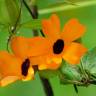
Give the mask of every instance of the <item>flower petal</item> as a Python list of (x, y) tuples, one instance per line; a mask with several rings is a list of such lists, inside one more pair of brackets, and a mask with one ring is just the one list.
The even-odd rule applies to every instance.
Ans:
[(46, 63), (46, 59), (45, 56), (35, 56), (37, 57), (32, 57), (31, 56), (30, 61), (33, 67), (33, 65), (37, 65), (39, 70), (43, 70), (47, 69)]
[(55, 14), (54, 13), (51, 17), (51, 21), (53, 24), (54, 28), (56, 28), (58, 34), (60, 31), (60, 22), (59, 17)]
[(80, 58), (85, 54), (86, 51), (87, 53), (87, 49), (82, 45), (78, 43), (74, 43), (76, 42), (72, 43), (66, 48), (66, 49), (63, 56), (64, 60), (66, 60), (68, 63), (73, 64), (78, 64), (80, 62)]
[(62, 58), (58, 57), (57, 58), (55, 57), (51, 59), (53, 60), (52, 61), (58, 64), (61, 64), (62, 62)]
[(54, 57), (50, 58), (47, 57), (47, 61), (46, 66), (47, 64), (47, 69), (55, 70), (59, 68), (62, 62), (62, 58), (58, 57)]
[(6, 51), (0, 51), (0, 73), (2, 78), (5, 78), (7, 76), (17, 76), (21, 78), (21, 67), (22, 61), (14, 56), (10, 54)]
[(38, 69), (40, 70), (44, 70), (48, 69), (47, 64), (46, 66), (46, 62), (45, 64), (39, 64)]
[(42, 22), (42, 29), (45, 35), (52, 40), (55, 40), (60, 37), (59, 32), (60, 34), (60, 28), (59, 17), (58, 19), (57, 15), (52, 15), (50, 19), (49, 20), (43, 19)]
[(23, 37), (14, 37), (11, 39), (11, 43), (9, 44), (11, 44), (11, 48), (14, 54), (19, 57), (24, 58), (26, 58), (29, 50), (28, 45), (28, 43), (27, 38)]
[(54, 70), (59, 68), (61, 64), (61, 60), (62, 62), (61, 58), (49, 58), (49, 56), (44, 56), (46, 55), (42, 56), (32, 57), (30, 59), (32, 65), (38, 65), (38, 69), (40, 70), (44, 70), (49, 69)]
[(14, 76), (8, 76), (4, 78), (0, 81), (0, 86), (5, 87), (3, 86), (7, 86), (7, 85), (12, 83), (20, 79), (18, 78), (20, 77)]
[(47, 69), (55, 70), (59, 68), (61, 64), (62, 63), (57, 63), (54, 62), (47, 64)]
[(39, 37), (40, 36), (36, 37), (30, 38), (28, 42), (29, 42), (29, 46), (28, 44), (29, 48), (29, 54), (28, 52), (29, 56), (37, 56), (42, 55), (48, 53), (48, 50), (50, 50), (51, 42), (46, 39), (47, 38)]
[(84, 34), (85, 30), (86, 29), (84, 25), (80, 24), (78, 20), (76, 19), (72, 19), (68, 21), (65, 25), (63, 30), (61, 34), (61, 36), (65, 41), (70, 42), (75, 40), (79, 38)]

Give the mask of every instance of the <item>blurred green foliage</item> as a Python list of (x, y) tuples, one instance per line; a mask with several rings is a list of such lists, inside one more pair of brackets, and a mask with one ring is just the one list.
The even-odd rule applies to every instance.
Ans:
[[(96, 0), (37, 0), (36, 2), (38, 6), (40, 14), (39, 15), (39, 20), (43, 18), (48, 18), (52, 13), (56, 13), (60, 17), (61, 25), (61, 29), (67, 21), (72, 18), (77, 18), (82, 24), (86, 25), (86, 34), (82, 37), (82, 41), (86, 47), (90, 49), (96, 46), (96, 25), (96, 4), (91, 4), (91, 1), (96, 2)], [(0, 0), (0, 39), (0, 49), (2, 50), (6, 50), (7, 38), (8, 40), (9, 32), (8, 34), (10, 25), (11, 24), (13, 25), (19, 13), (20, 4), (19, 0)], [(43, 88), (40, 81), (38, 73), (37, 73), (35, 77), (35, 80), (26, 82), (23, 82), (19, 81), (0, 89), (0, 96), (46, 96), (44, 92)], [(28, 37), (29, 37), (33, 36), (31, 27), (32, 29), (36, 28), (40, 29), (41, 28), (40, 21), (33, 21), (32, 20), (32, 19), (26, 8), (23, 5), (22, 10), (23, 10), (21, 16), (21, 24), (25, 24), (24, 27), (20, 27), (17, 33), (17, 35), (22, 35)], [(61, 85), (58, 77), (54, 77), (50, 79), (50, 81), (52, 85), (55, 96), (76, 96), (76, 94), (74, 90), (73, 85)], [(79, 91), (79, 96), (95, 96), (96, 94), (96, 86), (90, 85), (92, 86), (86, 87), (78, 87)], [(69, 7), (65, 10), (60, 10), (57, 12), (53, 11), (49, 11), (42, 14), (42, 10), (44, 9), (48, 10), (47, 9), (56, 7), (58, 10), (58, 6), (62, 6), (60, 5), (67, 6), (72, 6), (70, 7)], [(85, 2), (90, 1), (89, 5), (87, 6), (83, 6), (79, 5), (78, 1), (79, 2)], [(76, 2), (77, 5), (75, 5), (75, 2)], [(73, 8), (74, 6), (76, 7), (74, 8)], [(77, 7), (80, 6), (82, 7)], [(32, 24), (31, 21), (33, 22)], [(71, 5), (69, 4), (73, 4)]]
[(8, 24), (13, 25), (16, 21), (17, 17), (18, 19), (19, 10), (19, 6), (16, 0), (0, 0), (0, 23), (3, 24), (7, 25)]

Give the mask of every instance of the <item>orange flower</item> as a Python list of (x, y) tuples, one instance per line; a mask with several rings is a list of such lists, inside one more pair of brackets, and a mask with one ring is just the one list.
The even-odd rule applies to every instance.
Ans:
[[(9, 53), (6, 51), (0, 51), (0, 79), (1, 77), (0, 81), (0, 85), (3, 86), (9, 85), (8, 84), (13, 82), (17, 80), (21, 80), (26, 81), (32, 79), (33, 79), (34, 75), (34, 71), (31, 65), (32, 65), (31, 62), (31, 60), (29, 56), (28, 55), (29, 48), (28, 48), (27, 44), (27, 40), (25, 38), (21, 37), (14, 37), (13, 39), (12, 37), (11, 43), (11, 47), (13, 51), (14, 55)], [(13, 41), (17, 40), (16, 41), (16, 42)]]
[(72, 19), (67, 22), (64, 26), (63, 30), (61, 32), (60, 29), (60, 22), (58, 16), (55, 14), (53, 14), (50, 19), (47, 20), (45, 19), (42, 20), (42, 29), (45, 36), (46, 37), (35, 37), (30, 39), (30, 45), (34, 45), (30, 48), (30, 50), (31, 48), (30, 53), (33, 53), (34, 56), (38, 56), (31, 59), (31, 60), (34, 64), (38, 64), (40, 70), (41, 69), (57, 69), (60, 65), (62, 61), (62, 58), (66, 61), (71, 64), (78, 64), (82, 55), (88, 50), (82, 45), (82, 44), (74, 42), (74, 40), (76, 40), (81, 37), (84, 33), (86, 28), (85, 27), (84, 25), (80, 24), (78, 20), (76, 19)]

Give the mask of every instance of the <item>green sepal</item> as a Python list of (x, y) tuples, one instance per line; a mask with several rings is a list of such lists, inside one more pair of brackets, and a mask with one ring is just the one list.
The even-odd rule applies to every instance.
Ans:
[(96, 47), (93, 48), (86, 53), (82, 58), (81, 61), (83, 67), (83, 71), (84, 69), (86, 73), (91, 75), (95, 77), (96, 77)]
[(62, 65), (60, 69), (60, 72), (63, 74), (60, 76), (60, 80), (62, 84), (75, 84), (81, 86), (87, 86), (91, 84), (92, 84), (96, 85), (96, 47), (95, 47), (90, 50), (82, 57), (80, 61), (81, 61), (80, 64), (74, 65), (69, 64), (65, 62), (64, 61), (63, 59)]
[(60, 77), (60, 79), (61, 83), (66, 84), (70, 84), (71, 83), (75, 84), (75, 81), (77, 83), (81, 81), (82, 78), (80, 72), (79, 74), (79, 70), (77, 66), (75, 65), (71, 65), (65, 62), (64, 61), (63, 59), (62, 65), (60, 69), (60, 71), (62, 74)]

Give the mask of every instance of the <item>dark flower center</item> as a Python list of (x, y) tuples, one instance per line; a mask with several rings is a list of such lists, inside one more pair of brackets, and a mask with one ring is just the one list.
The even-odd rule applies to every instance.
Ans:
[(22, 73), (22, 75), (27, 76), (29, 67), (30, 66), (30, 62), (29, 59), (26, 59), (23, 63), (21, 67)]
[(63, 51), (64, 45), (64, 41), (62, 39), (58, 39), (54, 44), (53, 47), (53, 51), (55, 54), (59, 54)]

